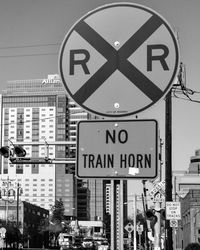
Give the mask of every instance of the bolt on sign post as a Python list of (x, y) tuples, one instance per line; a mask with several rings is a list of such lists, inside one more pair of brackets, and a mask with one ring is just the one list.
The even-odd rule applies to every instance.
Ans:
[(140, 112), (150, 107), (163, 97), (169, 90), (177, 74), (179, 59), (178, 44), (173, 31), (167, 21), (156, 12), (144, 6), (128, 3), (115, 3), (102, 6), (88, 13), (75, 23), (67, 33), (61, 46), (59, 57), (59, 70), (62, 81), (68, 93), (75, 102), (89, 112), (102, 116), (111, 117), (121, 117), (126, 116)]
[(155, 178), (157, 176), (158, 156), (158, 129), (156, 120), (95, 120), (91, 121), (80, 121), (78, 124), (77, 148), (76, 173), (77, 177), (82, 178), (109, 178), (113, 179), (126, 178), (151, 179)]

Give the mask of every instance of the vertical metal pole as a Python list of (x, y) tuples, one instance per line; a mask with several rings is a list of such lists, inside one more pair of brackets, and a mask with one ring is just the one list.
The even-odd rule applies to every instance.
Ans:
[(124, 230), (124, 194), (123, 189), (124, 191), (123, 186), (124, 188), (123, 183), (125, 181), (121, 180), (120, 181), (120, 250), (123, 250), (124, 248), (124, 232), (123, 234)]
[(5, 200), (5, 207), (6, 205), (5, 212), (5, 217), (6, 223), (7, 225), (8, 219), (8, 200)]
[(145, 250), (148, 250), (149, 249), (148, 238), (148, 228), (146, 216), (146, 210), (144, 198), (144, 194), (142, 194), (142, 198), (143, 208), (145, 219), (145, 231), (144, 229), (145, 237)]
[[(165, 162), (166, 160), (165, 169), (166, 191), (166, 201), (172, 201), (172, 106), (171, 93), (171, 89), (166, 96), (166, 103), (165, 122)], [(166, 250), (172, 250), (173, 248), (172, 229), (170, 226), (170, 224), (169, 220), (166, 220), (166, 237), (167, 235), (166, 244)]]
[(19, 224), (19, 183), (17, 183), (17, 198), (16, 196), (17, 200), (17, 228)]
[(97, 218), (97, 197), (96, 199), (97, 195), (96, 188), (97, 183), (96, 185), (96, 179), (94, 180), (95, 182), (95, 218), (94, 219), (96, 222)]
[[(20, 188), (19, 183), (17, 183), (17, 230), (19, 227), (19, 190)], [(17, 250), (19, 247), (19, 239), (17, 235)]]
[(115, 250), (115, 239), (116, 241), (115, 236), (115, 220), (114, 207), (115, 209), (114, 202), (115, 202), (114, 199), (114, 180), (111, 180), (111, 198), (110, 202), (111, 210), (111, 228), (110, 226), (111, 234), (111, 250)]
[(137, 234), (136, 221), (137, 209), (136, 198), (136, 194), (134, 194), (134, 250), (137, 250), (137, 241), (136, 232)]
[(149, 209), (148, 208), (147, 201), (146, 186), (146, 180), (142, 180), (143, 186), (144, 199), (145, 205), (145, 210)]

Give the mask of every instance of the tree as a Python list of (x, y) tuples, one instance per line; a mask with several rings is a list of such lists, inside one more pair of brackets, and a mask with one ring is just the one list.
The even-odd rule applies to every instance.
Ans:
[(21, 241), (22, 236), (20, 232), (20, 231), (16, 225), (16, 222), (11, 222), (9, 220), (6, 226), (6, 242), (11, 246), (13, 244), (17, 243), (18, 241), (18, 244), (20, 240)]
[(64, 209), (65, 211), (64, 205), (62, 199), (58, 200), (56, 200), (54, 205), (51, 208), (51, 217), (50, 219), (51, 223), (56, 224), (61, 224), (61, 223), (64, 219)]
[(64, 220), (65, 219), (64, 214), (64, 205), (62, 199), (58, 200), (56, 200), (54, 205), (52, 206), (50, 211), (51, 213), (49, 226), (50, 238), (52, 239), (51, 241), (55, 243), (53, 243), (56, 247), (57, 242), (57, 238), (59, 234), (59, 233), (63, 231), (62, 223)]

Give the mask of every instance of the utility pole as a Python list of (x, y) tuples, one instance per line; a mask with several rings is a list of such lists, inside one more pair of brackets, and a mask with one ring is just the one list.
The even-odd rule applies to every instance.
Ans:
[[(172, 106), (171, 93), (171, 89), (166, 96), (166, 103), (165, 122), (165, 160), (166, 164), (165, 165), (165, 169), (166, 197), (166, 201), (172, 201)], [(168, 220), (166, 220), (166, 250), (172, 250), (173, 248), (172, 229), (170, 226), (170, 221)]]
[(137, 234), (136, 236), (137, 232), (137, 224), (136, 226), (137, 222), (136, 220), (137, 216), (137, 207), (136, 198), (136, 194), (134, 194), (134, 250), (138, 249), (137, 248), (137, 236), (136, 238)]
[[(146, 185), (146, 180), (142, 180), (143, 188), (143, 193), (142, 197), (143, 203), (143, 208), (145, 216), (146, 218), (146, 211), (148, 210), (147, 197), (146, 190), (147, 192)], [(148, 250), (149, 249), (148, 234), (148, 227), (147, 220), (145, 220), (146, 222), (145, 237), (145, 250)]]

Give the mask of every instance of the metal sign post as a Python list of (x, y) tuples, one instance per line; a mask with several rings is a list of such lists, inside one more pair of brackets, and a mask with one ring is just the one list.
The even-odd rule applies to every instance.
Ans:
[[(153, 10), (144, 6), (130, 3), (115, 3), (102, 6), (90, 12), (77, 21), (67, 33), (60, 50), (59, 61), (59, 70), (62, 81), (70, 97), (80, 106), (89, 112), (106, 117), (122, 117), (132, 115), (145, 110), (153, 105), (166, 95), (170, 89), (177, 74), (179, 63), (179, 49), (175, 34), (166, 20)], [(119, 120), (109, 128), (101, 127), (99, 123), (96, 127), (84, 128), (79, 124), (80, 131), (79, 135), (77, 152), (77, 177), (82, 178), (133, 178), (152, 179), (157, 176), (157, 144), (154, 137), (152, 144), (151, 132), (155, 135), (155, 130), (146, 134), (145, 130), (141, 131), (135, 128), (131, 133), (125, 124), (122, 128)], [(168, 192), (166, 194), (167, 200), (169, 200)], [(131, 140), (130, 134), (134, 134)], [(89, 142), (87, 138), (92, 138)]]
[[(134, 235), (135, 235), (135, 231), (133, 230), (135, 230), (135, 228), (133, 224), (129, 222), (125, 227), (125, 229), (128, 233), (129, 245), (129, 250), (131, 249), (131, 245), (132, 239), (131, 233), (134, 231)], [(135, 241), (135, 237), (134, 236), (134, 241)], [(134, 223), (135, 225), (135, 220)]]

